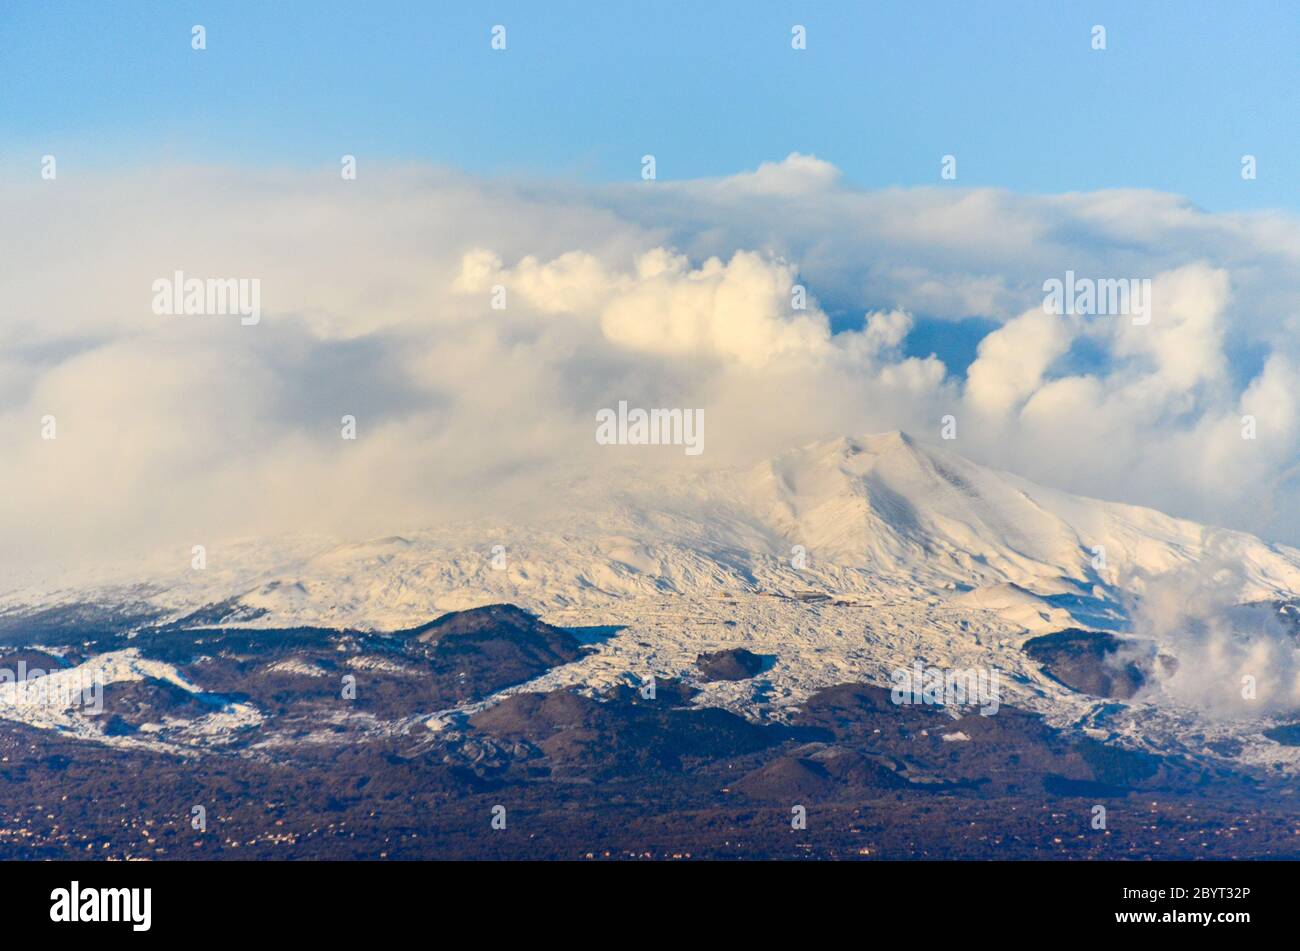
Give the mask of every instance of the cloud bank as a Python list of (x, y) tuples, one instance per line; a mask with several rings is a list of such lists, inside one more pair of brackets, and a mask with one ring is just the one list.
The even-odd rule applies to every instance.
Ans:
[[(312, 532), (360, 537), (397, 532), (506, 505), (562, 506), (542, 485), (553, 473), (624, 466), (742, 464), (821, 437), (901, 428), (937, 441), (944, 415), (957, 418), (956, 451), (1046, 484), (1300, 543), (1300, 220), (1281, 214), (1206, 214), (1174, 195), (1133, 191), (1043, 196), (948, 188), (863, 191), (846, 184), (832, 165), (809, 156), (796, 156), (724, 179), (603, 186), (476, 179), (438, 168), (364, 166), (355, 182), (325, 173), (188, 168), (1, 186), (0, 349), (0, 567), (71, 564), (225, 537)], [(595, 413), (624, 399), (637, 406), (705, 408), (710, 440), (703, 456), (595, 445)], [(246, 327), (234, 316), (159, 316), (150, 309), (153, 281), (174, 273), (260, 280), (262, 322)], [(1045, 314), (1042, 283), (1070, 270), (1089, 277), (1152, 280), (1151, 320)], [(990, 326), (968, 367), (948, 366), (918, 341)], [(357, 440), (340, 439), (341, 417), (356, 417)], [(42, 439), (45, 418), (54, 417), (58, 438)], [(1241, 438), (1248, 415), (1256, 438)]]

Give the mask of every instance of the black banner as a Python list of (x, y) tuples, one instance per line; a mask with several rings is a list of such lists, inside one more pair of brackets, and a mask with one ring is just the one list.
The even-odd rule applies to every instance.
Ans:
[(762, 931), (777, 917), (792, 922), (832, 912), (857, 921), (872, 935), (916, 936), (918, 928), (991, 934), (1032, 927), (1056, 935), (1165, 934), (1180, 941), (1194, 931), (1228, 940), (1263, 925), (1277, 927), (1293, 917), (1283, 907), (1292, 892), (1295, 869), (1291, 863), (680, 863), (183, 863), (5, 863), (0, 870), (14, 933), (87, 936), (111, 933), (128, 938), (202, 936), (227, 940), (251, 935), (337, 938), (373, 935), (377, 924), (426, 930), (432, 921), (487, 924), (493, 937), (508, 929), (537, 934), (565, 921), (585, 933), (596, 927), (622, 933), (641, 925), (703, 919), (728, 932)]

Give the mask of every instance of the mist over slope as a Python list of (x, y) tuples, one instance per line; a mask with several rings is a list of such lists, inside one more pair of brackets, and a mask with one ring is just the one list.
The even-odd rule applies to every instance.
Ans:
[[(1300, 609), (1300, 551), (1133, 506), (1077, 497), (972, 463), (956, 453), (892, 432), (811, 443), (753, 467), (674, 475), (628, 469), (616, 480), (588, 475), (538, 489), (549, 499), (545, 514), (513, 510), (492, 523), (478, 521), (360, 542), (275, 538), (211, 548), (201, 570), (183, 552), (168, 564), (134, 567), (114, 577), (63, 580), (57, 587), (10, 590), (0, 604), (0, 633), (14, 643), (41, 644), (23, 633), (29, 628), (76, 644), (82, 630), (107, 629), (147, 639), (165, 645), (169, 631), (238, 630), (252, 643), (307, 629), (368, 636), (417, 629), (441, 614), (495, 604), (514, 604), (579, 637), (586, 649), (526, 680), (422, 716), (436, 729), (525, 691), (607, 691), (659, 677), (698, 680), (695, 703), (761, 719), (786, 717), (815, 692), (845, 681), (887, 685), (899, 670), (918, 664), (949, 670), (998, 671), (1001, 702), (1047, 715), (1049, 722), (1131, 746), (1209, 756), (1230, 747), (1244, 764), (1300, 766), (1298, 751), (1264, 736), (1300, 717), (1300, 678), (1295, 625)], [(752, 677), (699, 679), (699, 658), (750, 655), (759, 669)]]
[(752, 468), (663, 476), (624, 470), (615, 478), (581, 476), (566, 484), (538, 487), (548, 498), (548, 513), (513, 510), (501, 518), (343, 544), (326, 539), (267, 539), (213, 547), (203, 570), (194, 570), (188, 555), (131, 569), (125, 577), (8, 592), (8, 605), (139, 600), (177, 613), (225, 603), (229, 622), (265, 626), (307, 623), (378, 629), (418, 623), (439, 612), (506, 600), (533, 609), (576, 608), (632, 596), (817, 591), (831, 596), (884, 590), (959, 597), (972, 608), (1015, 610), (1026, 603), (1075, 609), (1078, 622), (1091, 610), (1112, 610), (1121, 624), (1131, 596), (1149, 579), (1202, 565), (1229, 566), (1237, 578), (1236, 601), (1257, 601), (1300, 593), (1300, 551), (1233, 531), (1215, 529), (1145, 508), (1078, 497), (974, 464), (956, 453), (893, 432), (812, 443)]

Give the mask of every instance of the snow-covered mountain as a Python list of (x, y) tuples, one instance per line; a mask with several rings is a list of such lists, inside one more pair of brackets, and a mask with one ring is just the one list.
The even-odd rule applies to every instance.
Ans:
[(1300, 593), (1300, 551), (1129, 505), (1078, 497), (974, 464), (957, 454), (897, 432), (814, 443), (749, 469), (660, 478), (631, 473), (619, 481), (584, 479), (546, 488), (548, 515), (457, 525), (358, 543), (316, 539), (262, 540), (212, 548), (205, 571), (192, 570), (187, 551), (169, 563), (130, 570), (130, 577), (29, 587), (8, 592), (2, 603), (12, 606), (143, 600), (180, 616), (208, 604), (225, 604), (224, 622), (266, 627), (308, 623), (380, 629), (416, 624), (439, 612), (504, 600), (541, 611), (599, 607), (629, 597), (818, 593), (833, 596), (892, 592), (955, 597), (974, 608), (1008, 611), (1036, 629), (1046, 622), (1031, 613), (1065, 607), (1083, 625), (1096, 610), (1122, 611), (1122, 592), (1151, 577), (1201, 565), (1229, 565), (1240, 574), (1240, 600), (1265, 600)]
[[(1140, 634), (1166, 657), (1185, 660), (1183, 689), (1151, 688), (1123, 707), (1069, 690), (1028, 658), (1021, 646), (1032, 636), (1073, 627), (1128, 631), (1146, 588), (1170, 578), (1234, 602), (1278, 604), (1300, 596), (1300, 551), (1237, 532), (1215, 529), (1139, 507), (1078, 497), (974, 464), (955, 453), (896, 432), (813, 443), (751, 468), (670, 477), (631, 471), (615, 479), (586, 477), (546, 487), (547, 515), (512, 514), (494, 526), (477, 521), (359, 543), (314, 539), (267, 540), (210, 548), (205, 570), (193, 570), (186, 551), (169, 566), (133, 569), (128, 576), (13, 589), (0, 602), (0, 613), (90, 604), (154, 613), (150, 624), (188, 619), (189, 626), (281, 628), (303, 625), (374, 630), (406, 629), (449, 611), (505, 601), (538, 613), (549, 623), (587, 632), (596, 649), (516, 689), (607, 686), (619, 680), (688, 673), (700, 652), (739, 647), (773, 658), (771, 669), (755, 681), (704, 683), (700, 702), (773, 715), (823, 686), (848, 681), (889, 682), (890, 672), (917, 662), (949, 668), (1003, 670), (1005, 702), (1041, 710), (1051, 719), (1138, 741), (1189, 732), (1208, 691), (1233, 689), (1242, 669), (1261, 680), (1276, 671), (1272, 702), (1251, 709), (1264, 717), (1300, 707), (1294, 644), (1281, 637), (1268, 642), (1263, 669), (1258, 643), (1241, 649), (1186, 634), (1202, 617), (1148, 625)], [(1196, 721), (1195, 735), (1210, 743), (1220, 727)]]

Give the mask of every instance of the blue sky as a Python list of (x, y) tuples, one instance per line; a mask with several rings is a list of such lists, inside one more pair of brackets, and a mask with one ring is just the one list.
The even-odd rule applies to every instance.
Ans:
[[(861, 188), (939, 183), (940, 156), (957, 155), (959, 186), (991, 185), (1042, 193), (1117, 187), (1151, 188), (1181, 193), (1208, 210), (1300, 207), (1300, 17), (1291, 3), (831, 3), (806, 1), (774, 3), (56, 3), (5, 2), (0, 12), (0, 176), (26, 175), (46, 152), (58, 156), (61, 178), (91, 169), (184, 162), (311, 166), (334, 164), (347, 152), (363, 161), (424, 160), (477, 172), (600, 182), (636, 178), (642, 153), (655, 154), (661, 180), (726, 175), (798, 151), (826, 158)], [(789, 30), (797, 22), (808, 29), (808, 50), (791, 50)], [(1259, 180), (1240, 179), (1242, 154), (1258, 156)], [(508, 50), (489, 49), (490, 27), (507, 26)], [(207, 27), (207, 51), (190, 50), (190, 26)], [(1107, 50), (1090, 50), (1092, 25), (1107, 27)]]
[[(962, 419), (962, 454), (1050, 486), (1300, 542), (1300, 192), (1297, 188), (1300, 22), (1290, 4), (1123, 3), (720, 3), (494, 4), (256, 3), (0, 3), (0, 221), (0, 444), (19, 448), (0, 528), (15, 552), (116, 551), (124, 534), (143, 544), (189, 544), (169, 533), (283, 531), (386, 535), (495, 499), (531, 498), (537, 473), (578, 463), (595, 410), (621, 399), (708, 410), (710, 464), (749, 464), (818, 438), (899, 429), (932, 437), (945, 414)], [(261, 281), (265, 319), (252, 331), (239, 322), (163, 320), (151, 307), (155, 280), (176, 272)], [(1157, 310), (1150, 323), (1053, 317), (1042, 309), (1044, 281), (1073, 271), (1090, 279), (1150, 280)], [(60, 442), (66, 480), (53, 479), (33, 422), (49, 413), (82, 438)], [(378, 438), (338, 455), (337, 419), (358, 412)], [(657, 156), (658, 183), (640, 181), (643, 154)], [(1258, 157), (1259, 180), (1241, 180), (1241, 154)], [(790, 49), (791, 25), (807, 26), (808, 50)], [(958, 157), (956, 186), (938, 174), (947, 153)], [(57, 180), (39, 178), (42, 155), (58, 157)], [(338, 174), (342, 154), (358, 156), (357, 180)], [(806, 312), (789, 296), (796, 277), (809, 288)], [(509, 49), (491, 50), (490, 29), (505, 24)], [(207, 50), (190, 49), (193, 24), (207, 27)], [(1107, 50), (1090, 49), (1093, 24), (1106, 26)], [(509, 309), (490, 306), (494, 287), (509, 288)], [(1259, 440), (1242, 439), (1246, 416), (1258, 420)], [(330, 505), (301, 494), (299, 485), (320, 486)]]

